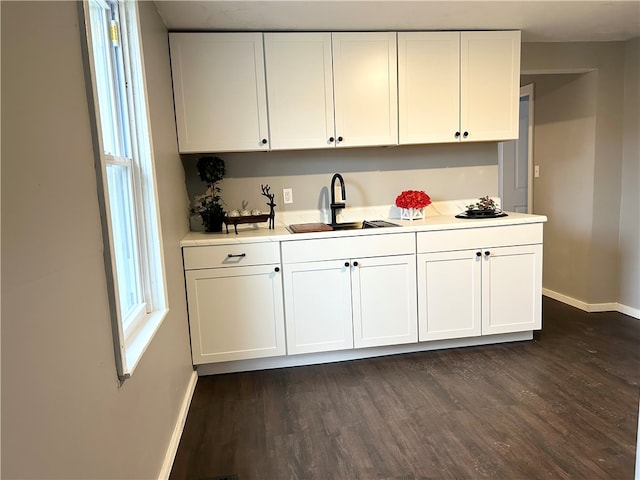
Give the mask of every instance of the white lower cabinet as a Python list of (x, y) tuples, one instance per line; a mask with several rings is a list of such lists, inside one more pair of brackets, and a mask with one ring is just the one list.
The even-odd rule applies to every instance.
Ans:
[[(418, 285), (419, 341), (437, 340), (527, 331), (541, 329), (542, 242), (542, 225), (534, 225), (426, 233), (418, 234), (418, 252), (428, 252), (418, 254)], [(474, 242), (479, 242), (477, 247), (468, 249)], [(454, 248), (465, 248), (460, 250), (446, 250)]]
[(337, 350), (353, 348), (352, 316), (350, 286), (350, 267), (341, 260), (325, 261), (283, 265), (284, 276), (285, 313), (287, 330), (287, 353), (306, 353)]
[(541, 330), (542, 266), (542, 223), (531, 224), (430, 231), (316, 238), (312, 239), (185, 247), (183, 251), (193, 361), (196, 365), (290, 355), (307, 354), (489, 336)]
[(507, 333), (532, 330), (538, 330), (542, 328), (541, 310), (542, 258), (542, 244), (483, 249), (482, 286), (483, 290), (482, 301), (482, 335)]
[[(193, 362), (195, 365), (218, 362), (286, 355), (282, 291), (282, 282), (277, 243), (260, 248), (255, 245), (193, 247), (185, 248), (185, 267), (195, 268), (185, 272)], [(262, 265), (252, 265), (248, 263), (268, 262)], [(202, 265), (218, 267), (197, 269)], [(277, 258), (279, 263), (272, 263)]]
[[(417, 317), (415, 263), (415, 247), (413, 234), (341, 238), (283, 243), (284, 296), (288, 354), (296, 354), (417, 342)], [(311, 262), (294, 261), (306, 256), (314, 258)], [(367, 256), (354, 256), (359, 251), (366, 252)]]
[(359, 259), (353, 262), (351, 289), (352, 293), (354, 344), (356, 348), (410, 343), (417, 342), (416, 266), (415, 255), (400, 255), (387, 257), (374, 257)]
[(460, 251), (419, 254), (417, 258), (418, 272), (419, 340), (423, 341), (470, 337), (481, 335), (481, 264), (474, 251)]

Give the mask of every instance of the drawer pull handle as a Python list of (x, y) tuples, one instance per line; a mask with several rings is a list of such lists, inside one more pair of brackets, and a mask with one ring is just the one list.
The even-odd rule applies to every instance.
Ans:
[(243, 253), (239, 254), (228, 254), (227, 257), (230, 258), (241, 257), (245, 257), (246, 255), (246, 253)]

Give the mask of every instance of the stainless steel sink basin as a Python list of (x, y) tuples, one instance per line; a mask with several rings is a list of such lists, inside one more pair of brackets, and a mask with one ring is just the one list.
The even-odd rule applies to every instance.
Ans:
[(396, 227), (401, 226), (384, 220), (383, 220), (366, 220), (362, 221), (328, 224), (334, 230), (343, 230), (366, 229), (371, 228), (392, 227)]
[(399, 225), (383, 220), (365, 220), (361, 221), (338, 223), (310, 223), (289, 225), (288, 228), (291, 233), (327, 232), (328, 231), (352, 230), (387, 227), (399, 227)]
[(349, 222), (341, 223), (327, 224), (334, 230), (352, 230), (365, 228), (363, 226), (363, 222), (361, 221), (357, 221), (355, 222)]

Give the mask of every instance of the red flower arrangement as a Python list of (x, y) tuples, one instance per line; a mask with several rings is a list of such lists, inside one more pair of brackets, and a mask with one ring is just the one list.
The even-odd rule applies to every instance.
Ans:
[(405, 209), (419, 209), (423, 208), (427, 206), (431, 203), (430, 197), (423, 191), (408, 190), (403, 192), (396, 197), (395, 204), (397, 207)]

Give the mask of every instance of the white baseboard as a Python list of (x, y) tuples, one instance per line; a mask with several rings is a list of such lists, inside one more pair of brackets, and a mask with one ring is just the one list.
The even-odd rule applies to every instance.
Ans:
[(610, 303), (603, 303), (591, 304), (545, 288), (542, 289), (543, 296), (544, 295), (587, 312), (597, 312), (614, 311), (640, 319), (640, 309), (634, 308), (614, 302)]
[(640, 319), (640, 309), (627, 306), (626, 305), (618, 304), (618, 312), (631, 316), (637, 319)]
[(186, 420), (192, 398), (194, 393), (198, 378), (197, 372), (193, 371), (188, 383), (175, 426), (169, 443), (158, 479), (161, 480), (168, 480), (170, 475)]

